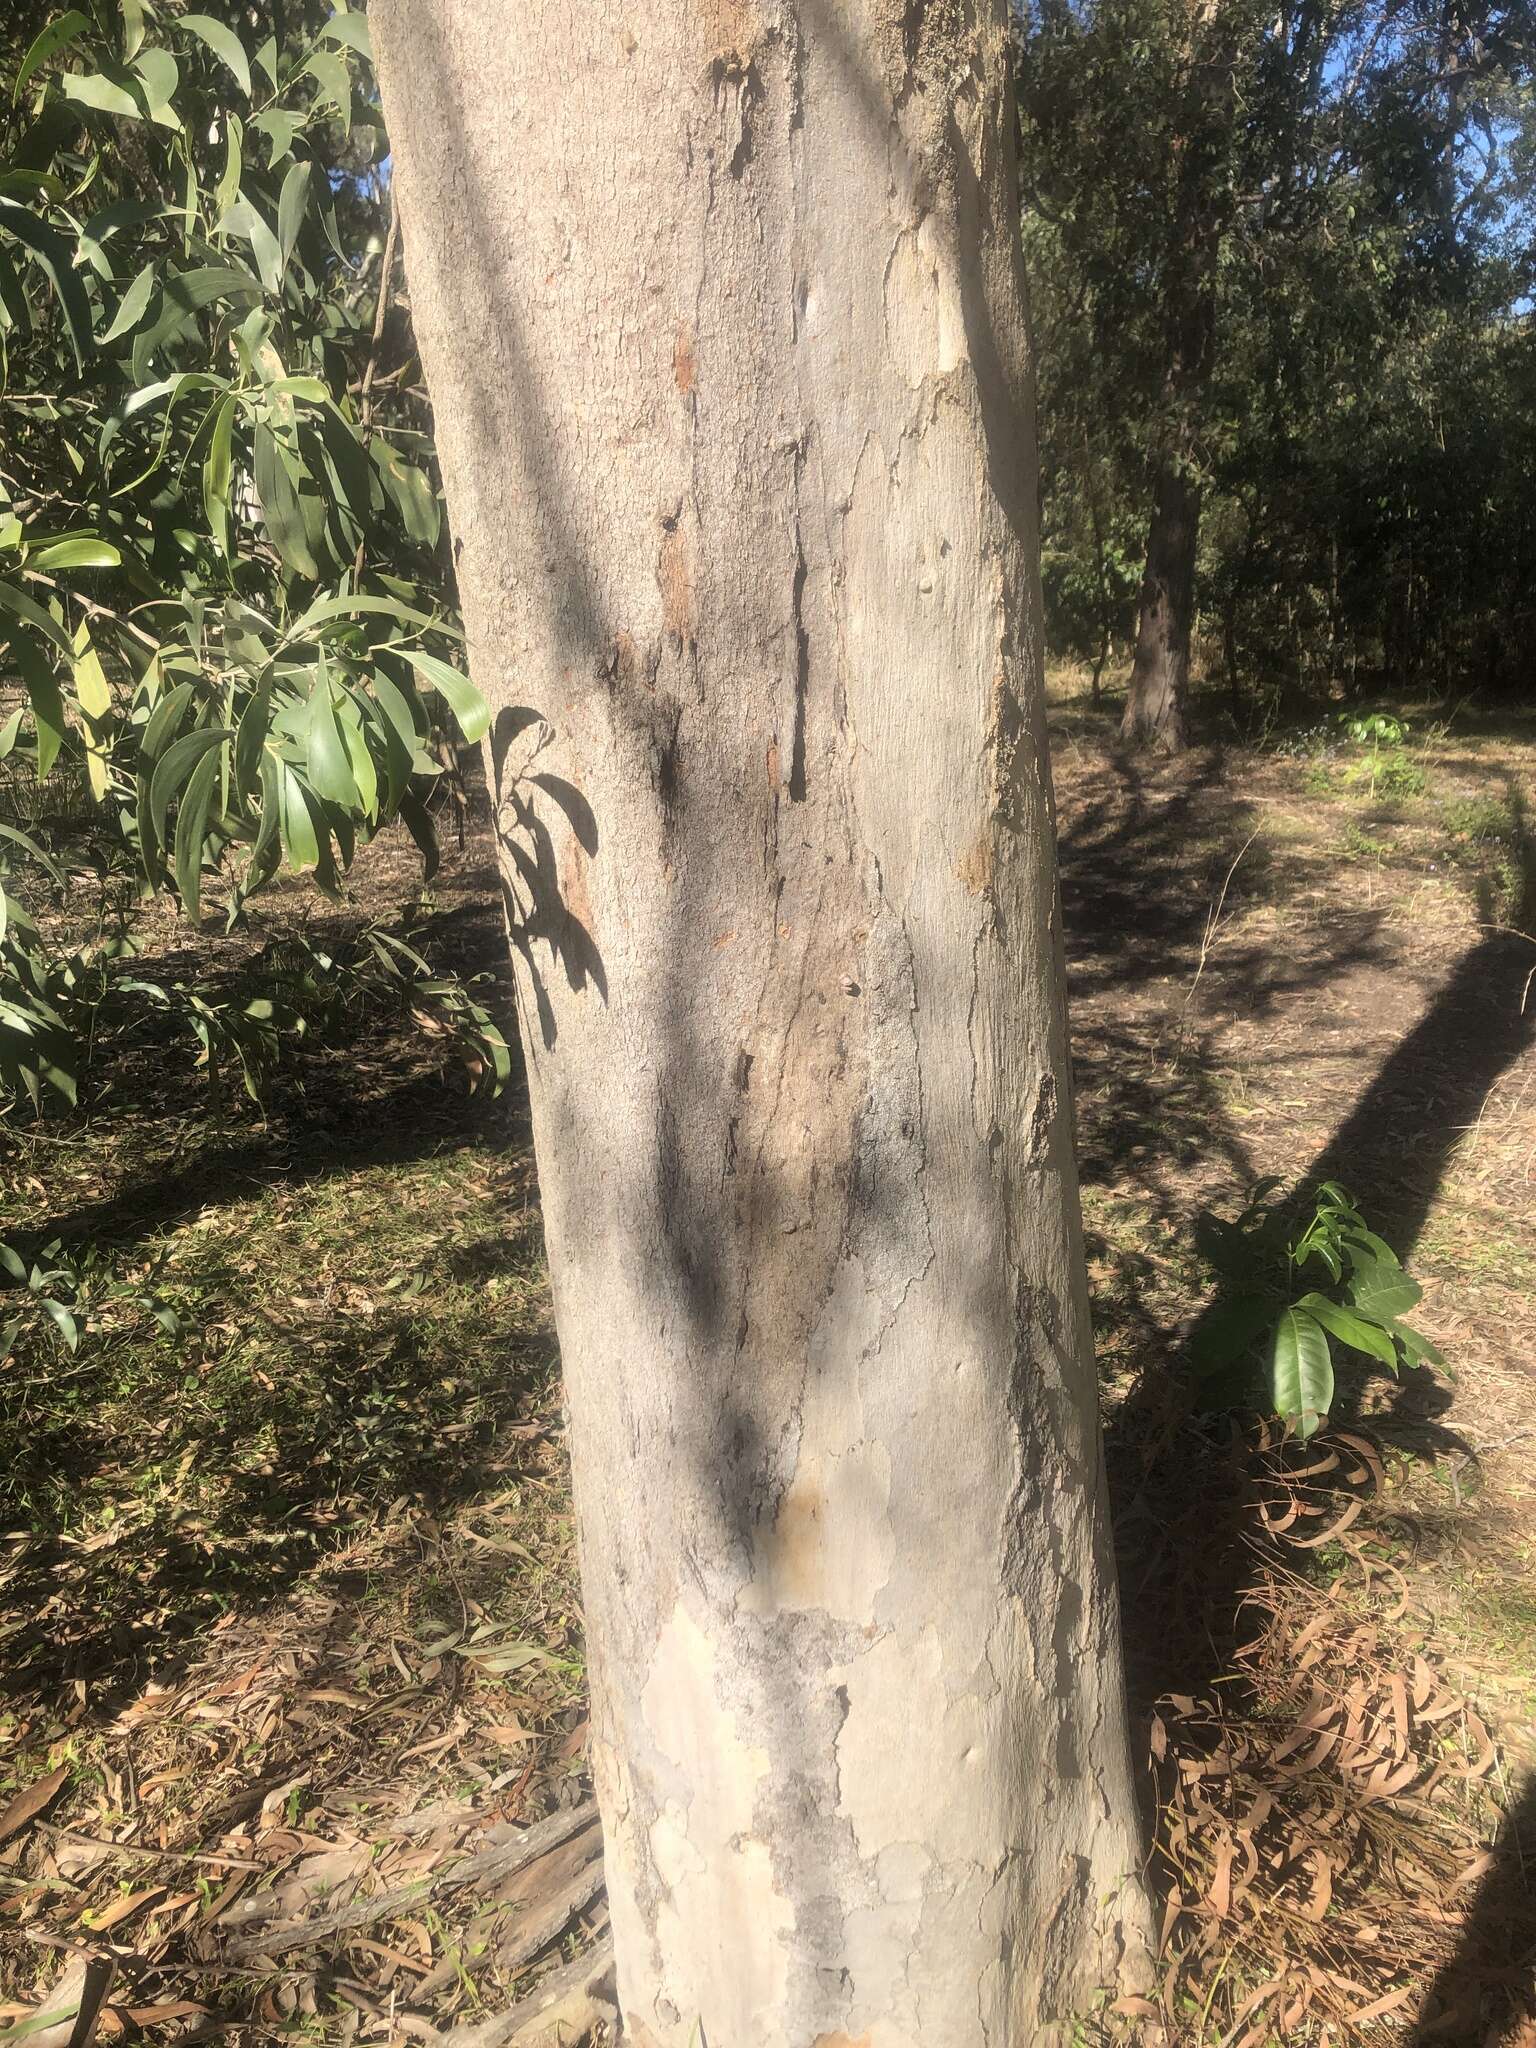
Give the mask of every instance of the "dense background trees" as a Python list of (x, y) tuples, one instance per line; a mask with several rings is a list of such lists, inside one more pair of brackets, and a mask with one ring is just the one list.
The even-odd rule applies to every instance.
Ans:
[(1532, 26), (1525, 6), (1364, 4), (1190, 5), (1187, 0), (1041, 0), (1024, 21), (1021, 88), (1026, 224), (1040, 353), (1045, 577), (1055, 644), (1102, 669), (1109, 643), (1138, 642), (1125, 730), (1178, 744), (1184, 651), (1194, 630), (1240, 708), (1322, 688), (1518, 683), (1535, 557), (1528, 484), (1536, 447), (1536, 347), (1530, 317), (1533, 256)]

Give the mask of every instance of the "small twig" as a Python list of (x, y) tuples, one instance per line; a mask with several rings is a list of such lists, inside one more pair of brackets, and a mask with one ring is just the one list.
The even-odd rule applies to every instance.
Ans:
[(38, 1828), (58, 1839), (149, 1860), (206, 1863), (261, 1872), (269, 1866), (259, 1861), (216, 1853), (154, 1848), (94, 1836), (41, 1821)]
[(1256, 827), (1241, 847), (1229, 866), (1214, 904), (1207, 917), (1195, 974), (1182, 1008), (1181, 1022), (1186, 1019), (1202, 978), (1208, 957), (1219, 929), (1222, 911), (1232, 878), (1238, 866), (1258, 835)]
[(379, 289), (369, 355), (360, 390), (360, 423), (366, 436), (372, 409), (372, 391), (389, 303), (389, 295), (398, 235), (398, 212), (391, 183), (389, 224), (382, 256)]

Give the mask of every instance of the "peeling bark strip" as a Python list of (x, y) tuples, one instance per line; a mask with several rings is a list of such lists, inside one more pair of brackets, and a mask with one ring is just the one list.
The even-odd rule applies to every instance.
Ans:
[(492, 757), (572, 1436), (594, 1689), (593, 1736), (627, 2039), (656, 2048), (1022, 2048), (1121, 1970), (1145, 1940), (1071, 1149), (1040, 669), (1025, 322), (1016, 246), (1005, 0), (586, 0), (373, 0), (419, 335), (434, 396), (475, 674), (494, 706)]

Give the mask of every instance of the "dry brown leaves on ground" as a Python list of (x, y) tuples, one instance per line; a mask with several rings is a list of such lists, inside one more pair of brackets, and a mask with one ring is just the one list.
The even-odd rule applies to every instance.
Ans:
[(71, 1736), (59, 1742), (67, 1757), (0, 1808), (0, 1950), (11, 1995), (0, 2016), (30, 2048), (77, 2048), (163, 2029), (159, 2039), (319, 2034), (346, 2040), (450, 2040), (459, 2048), (541, 2039), (553, 2019), (590, 2023), (606, 2009), (591, 1983), (604, 1967), (601, 1837), (581, 1766), (587, 1728), (564, 1683), (548, 1684), (524, 1646), (468, 1617), (454, 1644), (407, 1665), (396, 1646), (397, 1685), (368, 1688), (346, 1668), (355, 1655), (340, 1602), (308, 1588), (273, 1616), (229, 1621), (182, 1680), (148, 1685), (91, 1737), (84, 1769)]
[[(1251, 1631), (1230, 1672), (1204, 1695), (1165, 1694), (1151, 1719), (1149, 1741), (1158, 1808), (1153, 1870), (1163, 1907), (1160, 1978), (1154, 1999), (1127, 1999), (1114, 2011), (1149, 2024), (1143, 2037), (1243, 2048), (1385, 2040), (1487, 2047), (1536, 2041), (1536, 1903), (1519, 1864), (1519, 1841), (1490, 1847), (1490, 1791), (1497, 1787), (1498, 1751), (1483, 1718), (1448, 1685), (1407, 1626), (1402, 1578), (1370, 1520), (1369, 1501), (1383, 1477), (1376, 1447), (1364, 1434), (1342, 1430), (1302, 1447), (1263, 1431), (1251, 1460), (1251, 1514), (1262, 1563), (1247, 1600)], [(1340, 1563), (1331, 1585), (1304, 1575), (1284, 1553), (1333, 1545)]]

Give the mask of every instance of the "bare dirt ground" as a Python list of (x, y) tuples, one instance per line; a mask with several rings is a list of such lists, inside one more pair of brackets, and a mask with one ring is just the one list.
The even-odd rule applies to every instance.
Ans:
[[(1531, 856), (1522, 803), (1536, 785), (1536, 722), (1414, 712), (1410, 746), (1370, 783), (1354, 750), (1201, 750), (1172, 765), (1118, 757), (1106, 718), (1062, 688), (1052, 704), (1083, 1168), (1135, 1720), (1166, 1925), (1152, 1993), (1085, 2020), (1080, 2039), (1188, 2043), (1536, 2043), (1536, 1893), (1522, 1859), (1536, 1854), (1536, 1502), (1536, 1058)], [(471, 1100), (449, 1046), (410, 1016), (338, 1008), (288, 1048), (265, 1107), (210, 1093), (187, 1042), (142, 1034), (100, 1064), (79, 1112), (0, 1139), (0, 1237), (66, 1269), (81, 1335), (72, 1352), (38, 1311), (15, 1340), (0, 1402), (0, 2014), (32, 2048), (66, 2048), (82, 1990), (99, 2039), (426, 2040), (487, 2019), (579, 1967), (603, 1926), (596, 1833), (587, 1823), (581, 1630), (535, 1187), (519, 1099)], [(1199, 1412), (1181, 1355), (1213, 1288), (1191, 1230), (1201, 1205), (1233, 1213), (1265, 1172), (1344, 1180), (1426, 1289), (1419, 1318), (1456, 1375), (1349, 1379), (1339, 1426), (1304, 1456), (1264, 1442), (1250, 1419)], [(261, 908), (261, 929), (217, 948), (230, 988), (256, 988), (292, 931), (337, 951), (365, 919), (401, 917), (433, 964), (472, 974), (499, 962), (499, 910), (482, 838), (425, 895), (402, 846), (369, 848), (339, 909), (295, 885)], [(192, 975), (186, 934), (165, 921), (144, 972)]]

